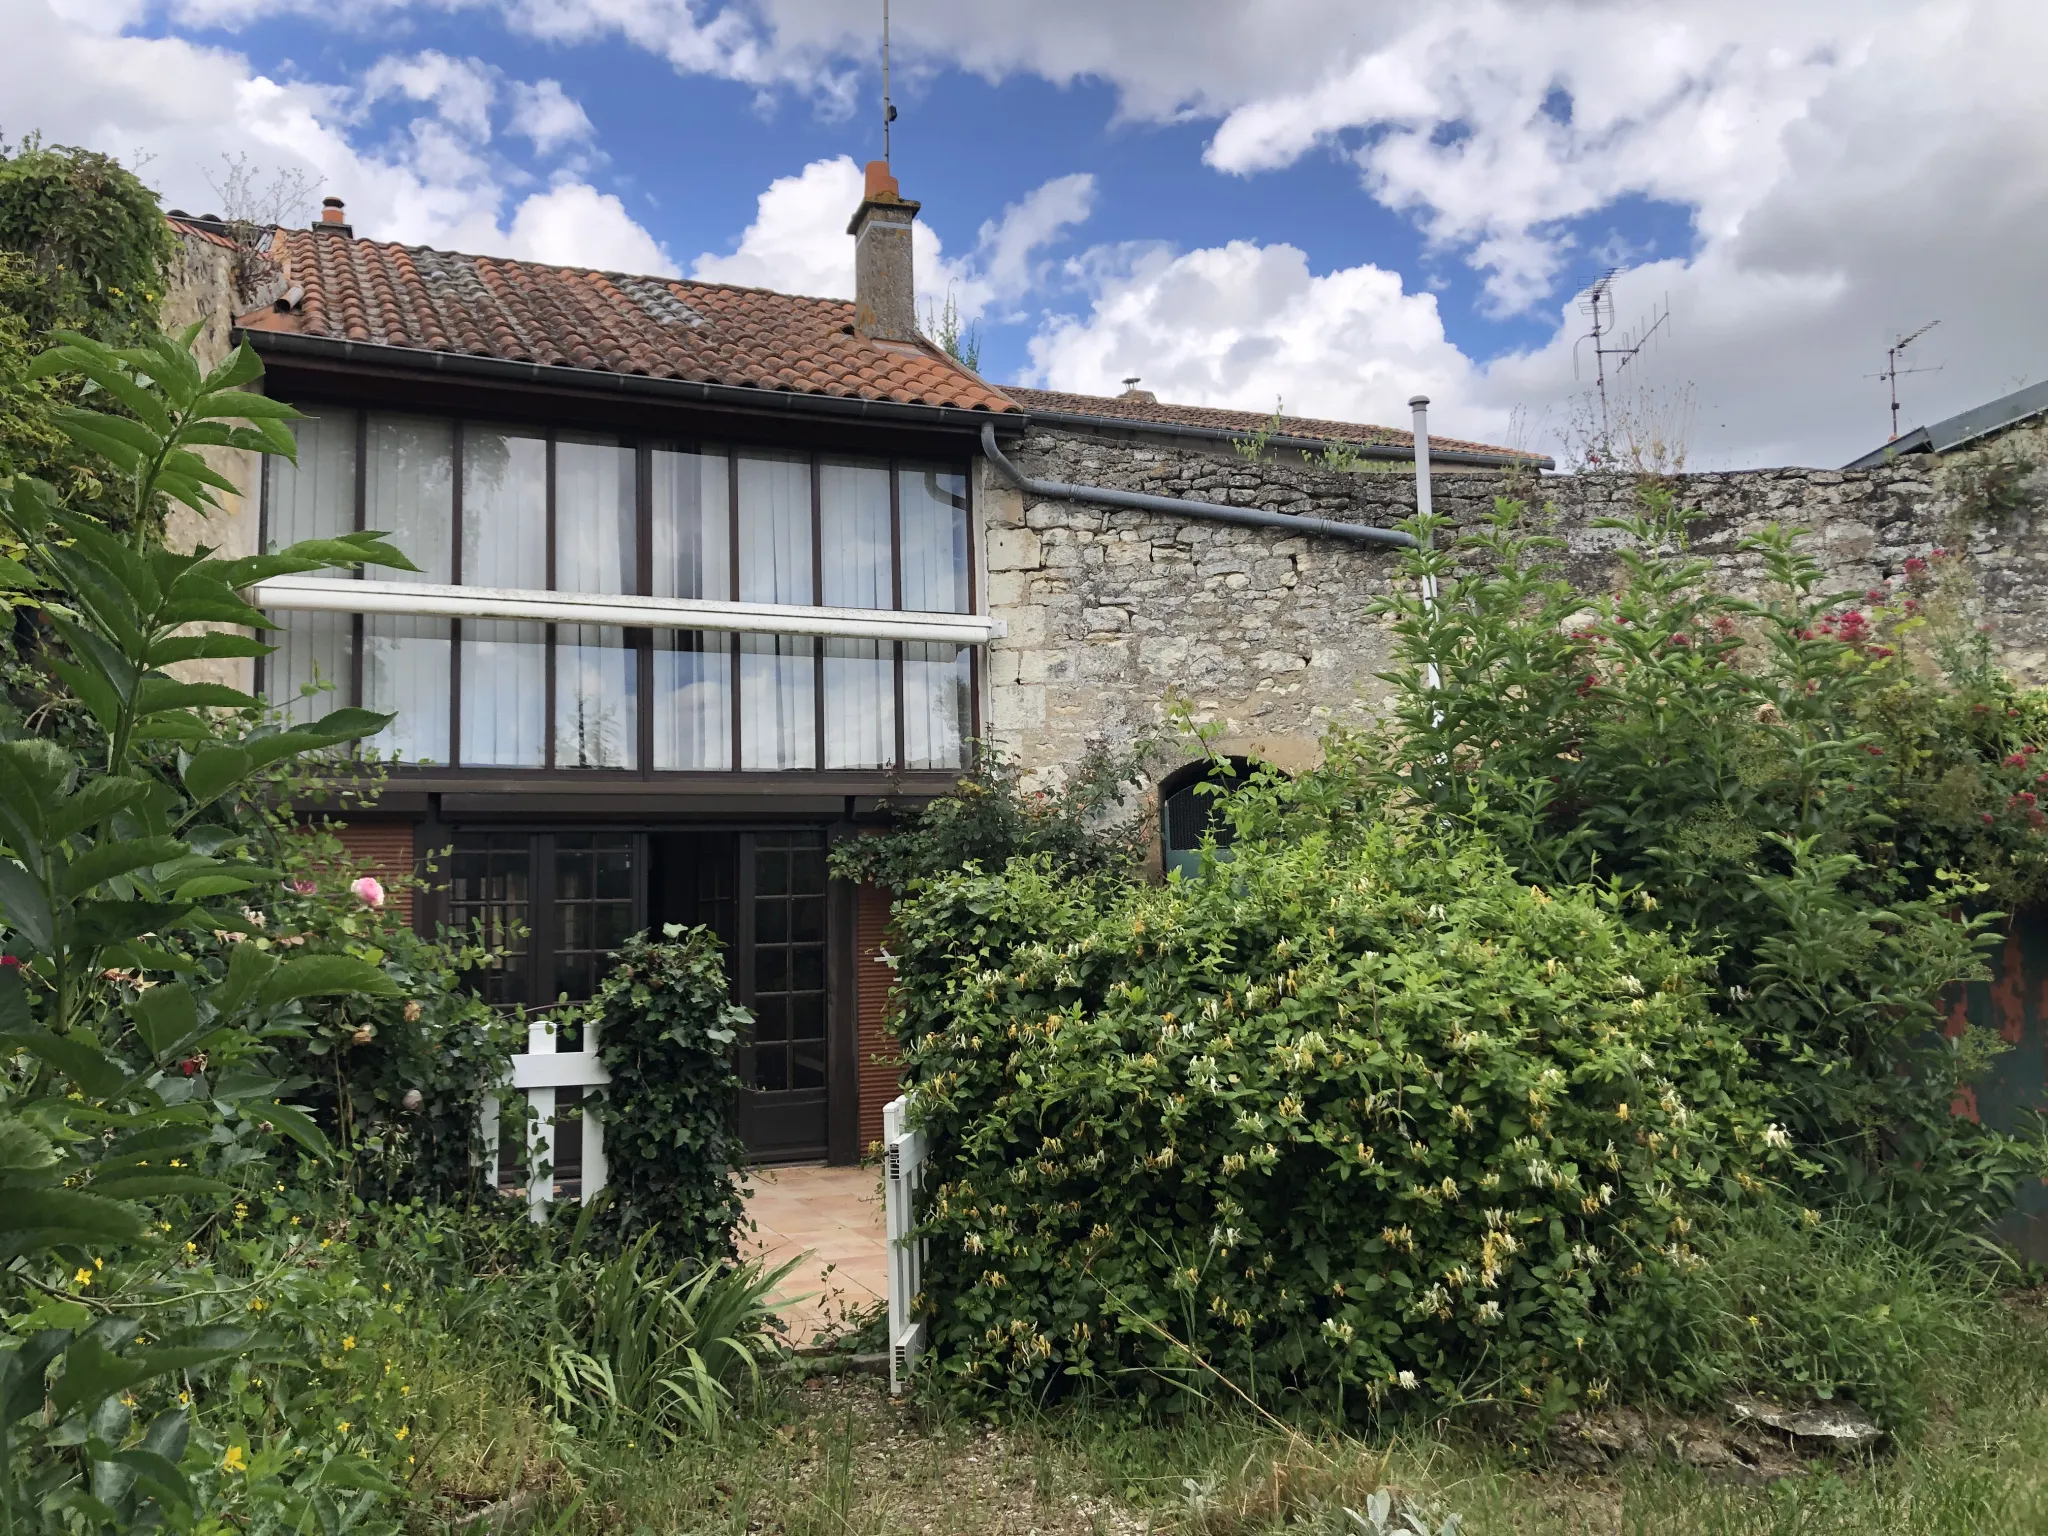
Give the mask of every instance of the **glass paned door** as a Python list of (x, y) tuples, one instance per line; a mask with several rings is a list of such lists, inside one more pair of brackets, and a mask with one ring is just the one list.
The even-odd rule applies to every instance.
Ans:
[(767, 1159), (824, 1156), (828, 1135), (827, 1056), (827, 875), (824, 837), (814, 832), (755, 833), (741, 838), (739, 993), (757, 1019), (753, 1039), (738, 1059), (744, 1090), (740, 1105), (742, 1135), (754, 1156)]

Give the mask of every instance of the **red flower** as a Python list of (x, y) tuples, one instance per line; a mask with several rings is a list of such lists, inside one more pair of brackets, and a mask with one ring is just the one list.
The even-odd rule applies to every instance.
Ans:
[(1994, 819), (1990, 813), (1982, 813), (1981, 818), (1982, 822), (1988, 826), (1993, 825)]
[(2001, 766), (2009, 768), (2018, 767), (2023, 768), (2028, 766), (2028, 759), (2025, 752), (2016, 752), (2003, 759)]
[(1880, 588), (1872, 588), (1867, 591), (1866, 600), (1873, 604), (1882, 604), (1886, 599), (1888, 594)]
[(1871, 646), (1868, 654), (1875, 658), (1887, 658), (1895, 654), (1893, 648), (1886, 646)]
[(1597, 674), (1589, 672), (1579, 685), (1576, 691), (1579, 696), (1584, 697), (1598, 684)]
[(1909, 557), (1905, 563), (1905, 572), (1909, 579), (1924, 576), (1928, 569), (1928, 562), (1924, 559), (1917, 557)]
[(180, 1071), (188, 1078), (195, 1075), (200, 1069), (202, 1064), (198, 1057), (190, 1057), (182, 1060), (178, 1063)]
[(1863, 747), (1867, 754), (1873, 757), (1880, 757), (1884, 756), (1883, 749), (1874, 745), (1867, 744)]
[(1687, 635), (1683, 631), (1672, 634), (1670, 643), (1682, 647), (1687, 647), (1691, 643)]
[(0, 967), (19, 969), (24, 968), (24, 962), (17, 956), (10, 954), (0, 955)]

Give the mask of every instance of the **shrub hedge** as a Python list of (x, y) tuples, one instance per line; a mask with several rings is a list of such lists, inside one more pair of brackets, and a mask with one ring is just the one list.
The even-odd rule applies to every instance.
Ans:
[(753, 1025), (749, 1011), (730, 1000), (720, 941), (708, 928), (668, 924), (660, 941), (642, 933), (628, 940), (584, 1017), (596, 1026), (597, 1051), (612, 1080), (597, 1096), (604, 1119), (608, 1195), (605, 1223), (622, 1239), (654, 1230), (656, 1246), (667, 1254), (710, 1260), (731, 1257), (747, 1191), (740, 1173), (746, 1162), (735, 1119), (739, 1081), (732, 1062), (733, 1043)]
[(1383, 824), (1356, 839), (1240, 844), (1225, 873), (1148, 888), (1060, 879), (1040, 860), (937, 880), (897, 908), (901, 1022), (923, 1122), (935, 1136), (926, 1287), (940, 1373), (971, 1395), (1027, 1403), (1087, 1380), (1136, 1379), (1149, 1395), (1220, 1391), (1216, 1372), (1261, 1398), (1283, 1389), (1351, 1409), (1392, 1401), (1562, 1403), (1656, 1380), (1684, 1391), (1686, 1367), (1662, 1343), (1673, 1294), (1702, 1263), (1695, 1230), (1711, 1210), (1763, 1196), (1790, 1154), (1767, 1117), (1738, 1034), (1703, 1005), (1703, 961), (1623, 919), (1618, 897), (1522, 885), (1478, 843), (1445, 844)]

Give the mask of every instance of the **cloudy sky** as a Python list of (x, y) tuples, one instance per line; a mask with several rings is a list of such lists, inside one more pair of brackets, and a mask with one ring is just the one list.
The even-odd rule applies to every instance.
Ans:
[[(980, 326), (983, 371), (996, 380), (1111, 393), (1131, 374), (1165, 399), (1402, 424), (1411, 393), (1431, 394), (1438, 431), (1562, 452), (1584, 424), (1591, 371), (1576, 294), (1610, 266), (1623, 328), (1670, 316), (1620, 380), (1629, 420), (1683, 444), (1693, 467), (1839, 463), (1885, 441), (1884, 351), (1891, 335), (1940, 321), (1909, 353), (1902, 426), (1933, 420), (2048, 375), (2048, 89), (2048, 5), (2038, 0), (1409, 0), (895, 0), (897, 175), (924, 207), (919, 286)], [(266, 175), (296, 171), (346, 201), (358, 234), (470, 250), (846, 295), (859, 163), (879, 153), (879, 0), (0, 0), (0, 134), (87, 145), (129, 157), (172, 205), (212, 212), (230, 155)]]

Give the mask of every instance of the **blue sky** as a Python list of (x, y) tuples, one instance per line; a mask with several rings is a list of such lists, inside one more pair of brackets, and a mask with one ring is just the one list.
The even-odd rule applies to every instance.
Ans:
[[(1839, 461), (1883, 441), (1882, 350), (1888, 334), (1940, 316), (1907, 415), (1944, 415), (2038, 377), (2048, 340), (2027, 258), (2048, 231), (2048, 110), (2024, 63), (2048, 43), (2048, 9), (2014, 0), (1877, 0), (1852, 8), (1817, 0), (1461, 0), (1421, 10), (1362, 0), (897, 1), (896, 171), (938, 243), (920, 250), (922, 286), (955, 295), (980, 325), (989, 377), (1094, 390), (1137, 372), (1165, 398), (1388, 421), (1418, 388), (1436, 399), (1440, 431), (1567, 452), (1586, 435), (1586, 379), (1573, 376), (1574, 293), (1606, 265), (1624, 265), (1618, 316), (1626, 326), (1668, 303), (1673, 319), (1632, 373), (1629, 432), (1706, 464)], [(0, 128), (142, 154), (168, 200), (203, 212), (224, 151), (346, 197), (361, 235), (830, 292), (851, 284), (844, 224), (858, 163), (878, 154), (875, 5), (834, 0), (2, 0), (17, 41), (0, 59)]]

